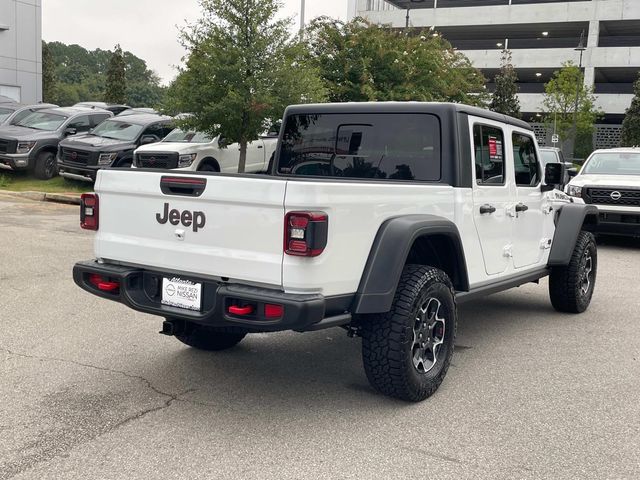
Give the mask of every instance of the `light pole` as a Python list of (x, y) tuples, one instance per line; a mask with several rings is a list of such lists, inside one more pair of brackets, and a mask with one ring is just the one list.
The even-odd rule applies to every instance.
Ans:
[(300, 21), (300, 33), (301, 35), (305, 27), (305, 11), (306, 7), (305, 0), (301, 0), (301, 4)]
[(575, 149), (577, 141), (577, 123), (579, 103), (580, 92), (583, 87), (582, 68), (583, 53), (586, 49), (584, 42), (584, 29), (581, 34), (580, 40), (578, 46), (573, 50), (580, 52), (579, 69), (576, 87), (576, 95), (575, 99), (573, 120), (572, 131), (572, 138), (573, 142), (571, 156), (575, 158)]

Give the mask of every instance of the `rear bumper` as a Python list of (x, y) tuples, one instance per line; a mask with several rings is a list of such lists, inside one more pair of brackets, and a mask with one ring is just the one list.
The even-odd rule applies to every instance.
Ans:
[[(289, 330), (303, 331), (316, 330), (350, 323), (351, 316), (343, 311), (337, 313), (333, 307), (337, 302), (331, 302), (332, 316), (326, 317), (327, 305), (326, 298), (319, 294), (289, 294), (276, 290), (232, 284), (220, 283), (212, 280), (197, 278), (190, 275), (176, 275), (183, 279), (202, 284), (202, 310), (197, 312), (161, 304), (162, 277), (176, 277), (175, 273), (163, 272), (99, 263), (95, 261), (79, 262), (73, 267), (73, 279), (78, 286), (92, 294), (124, 304), (136, 311), (216, 327), (239, 327), (255, 332), (267, 332)], [(103, 292), (89, 282), (90, 274), (97, 274), (120, 283), (120, 288), (113, 292)], [(247, 302), (256, 306), (254, 315), (241, 317), (228, 314), (229, 305)], [(284, 315), (278, 319), (265, 319), (263, 313), (265, 304), (278, 304), (284, 306)]]

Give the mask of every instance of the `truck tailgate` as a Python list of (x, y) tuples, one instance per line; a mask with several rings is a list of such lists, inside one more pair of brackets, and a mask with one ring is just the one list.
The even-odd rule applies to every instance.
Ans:
[[(252, 284), (282, 285), (284, 200), (287, 181), (258, 177), (203, 175), (173, 175), (169, 172), (156, 172), (121, 170), (104, 170), (99, 172), (95, 190), (99, 197), (99, 226), (95, 244), (96, 256), (102, 259), (180, 273), (223, 277)], [(163, 178), (206, 179), (205, 189), (200, 196), (162, 191), (160, 182)]]

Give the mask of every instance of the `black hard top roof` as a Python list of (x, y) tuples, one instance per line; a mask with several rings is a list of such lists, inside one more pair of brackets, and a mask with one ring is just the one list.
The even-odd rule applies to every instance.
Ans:
[(289, 106), (285, 111), (285, 115), (293, 114), (352, 113), (420, 113), (445, 114), (463, 113), (515, 126), (532, 131), (532, 127), (527, 122), (508, 116), (477, 107), (462, 104), (439, 102), (349, 102), (344, 103), (306, 104)]

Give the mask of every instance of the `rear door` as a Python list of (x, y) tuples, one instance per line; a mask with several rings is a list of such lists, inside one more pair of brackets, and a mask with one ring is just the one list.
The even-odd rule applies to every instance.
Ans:
[[(112, 261), (170, 272), (220, 278), (252, 284), (282, 286), (282, 271), (285, 180), (256, 177), (252, 178), (211, 175), (172, 175), (167, 173), (123, 170), (104, 170), (99, 172), (96, 187), (100, 202), (99, 225), (96, 242), (96, 257)], [(188, 183), (196, 180), (207, 181), (201, 196), (192, 196), (193, 189)], [(162, 177), (176, 179), (174, 188), (161, 187)]]
[(513, 243), (513, 255), (515, 268), (522, 268), (539, 263), (543, 257), (544, 251), (543, 238), (545, 230), (545, 217), (549, 216), (549, 211), (543, 212), (543, 193), (541, 189), (542, 172), (541, 163), (538, 157), (536, 145), (532, 132), (514, 130), (510, 139), (513, 152), (516, 190), (516, 198)]
[(473, 215), (483, 254), (486, 273), (491, 275), (503, 273), (510, 265), (512, 234), (512, 201), (514, 193), (511, 178), (511, 167), (508, 162), (505, 141), (508, 133), (502, 124), (484, 119), (470, 117), (469, 121), (472, 134), (472, 148), (475, 172), (475, 180), (473, 188)]

